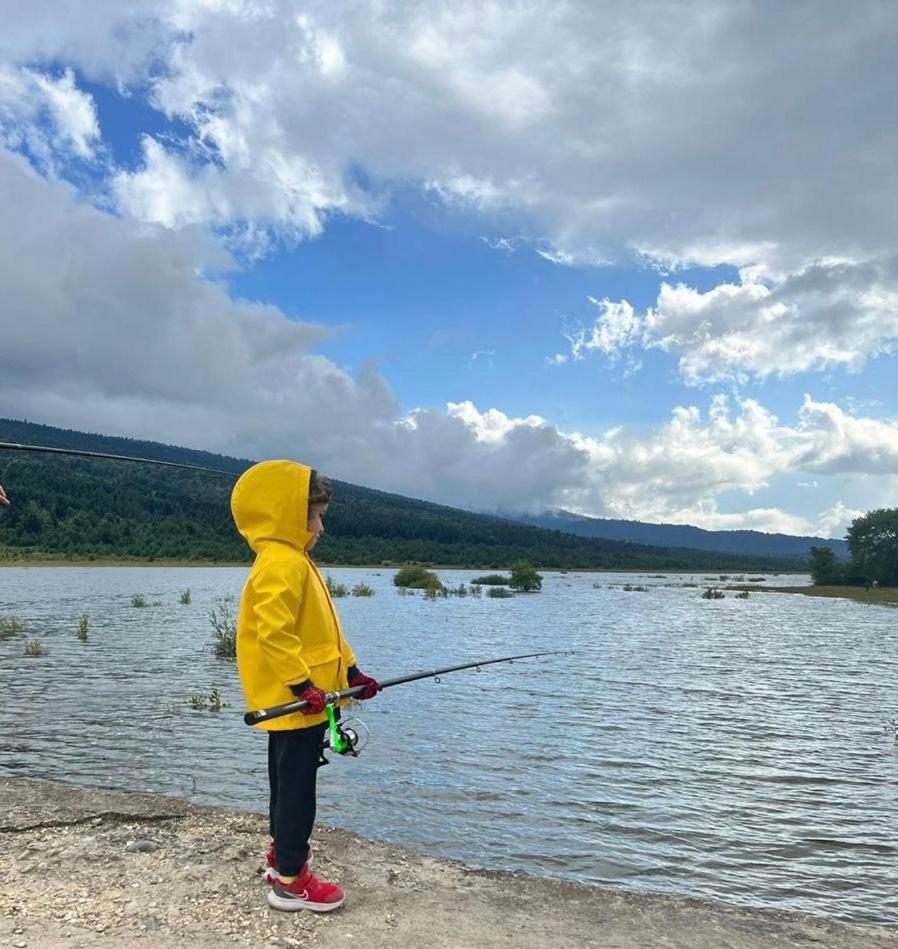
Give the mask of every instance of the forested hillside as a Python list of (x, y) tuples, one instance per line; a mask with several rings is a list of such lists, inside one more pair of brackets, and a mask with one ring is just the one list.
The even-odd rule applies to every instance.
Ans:
[(513, 515), (514, 519), (525, 523), (550, 529), (557, 529), (582, 536), (627, 541), (640, 544), (683, 547), (700, 550), (720, 551), (761, 556), (791, 557), (805, 559), (809, 557), (811, 546), (828, 545), (841, 560), (849, 556), (848, 546), (845, 540), (771, 533), (749, 530), (729, 530), (711, 531), (684, 524), (657, 524), (626, 520), (588, 517), (564, 511), (555, 511), (536, 515)]
[[(83, 459), (0, 450), (0, 479), (14, 500), (11, 506), (0, 511), (0, 556), (10, 560), (26, 557), (172, 559), (217, 562), (248, 561), (250, 552), (232, 525), (228, 500), (235, 477), (134, 463)], [(328, 534), (315, 551), (321, 562), (348, 564), (422, 562), (496, 569), (524, 557), (540, 567), (726, 570), (750, 571), (803, 569), (801, 561), (648, 546), (587, 538), (451, 508), (335, 481), (336, 496), (327, 520)], [(18, 421), (0, 419), (0, 441), (131, 455), (222, 469), (238, 475), (251, 461), (143, 441), (79, 433)]]

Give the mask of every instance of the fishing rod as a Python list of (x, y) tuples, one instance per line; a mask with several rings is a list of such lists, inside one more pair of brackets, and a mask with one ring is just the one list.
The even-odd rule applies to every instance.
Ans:
[[(478, 669), (487, 665), (549, 655), (569, 654), (572, 650), (555, 650), (477, 661), (418, 672), (382, 681), (381, 688), (386, 688), (427, 678), (433, 678), (438, 681), (440, 676), (451, 672), (474, 668)], [(252, 726), (303, 710), (308, 704), (308, 700), (297, 700), (288, 703), (248, 712), (244, 716), (245, 724)], [(327, 701), (326, 709), (331, 709), (328, 719), (330, 724), (333, 719), (333, 705), (346, 698), (353, 698), (364, 690), (366, 686), (357, 686), (338, 691), (325, 693)]]
[(239, 477), (238, 473), (221, 469), (174, 462), (157, 459), (71, 449), (13, 443), (0, 442), (0, 449), (38, 453), (67, 455), (72, 456), (150, 464), (227, 475), (231, 477)]

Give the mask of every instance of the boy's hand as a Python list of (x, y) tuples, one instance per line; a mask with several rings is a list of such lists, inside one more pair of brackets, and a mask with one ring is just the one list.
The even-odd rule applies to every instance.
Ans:
[(355, 697), (361, 700), (366, 700), (375, 696), (382, 688), (379, 682), (375, 679), (363, 673), (354, 667), (348, 679), (348, 684), (350, 688), (364, 686), (364, 690)]
[(313, 685), (309, 685), (305, 690), (298, 694), (298, 698), (307, 702), (306, 707), (302, 710), (302, 714), (309, 715), (323, 713), (327, 704), (327, 697), (325, 692), (319, 688)]
[(1, 484), (0, 487), (0, 504), (8, 505), (10, 502)]

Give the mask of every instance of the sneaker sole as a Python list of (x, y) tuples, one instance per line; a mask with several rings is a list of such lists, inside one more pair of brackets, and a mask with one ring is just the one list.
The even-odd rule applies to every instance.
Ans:
[(267, 894), (268, 904), (275, 909), (286, 912), (305, 910), (316, 912), (328, 912), (338, 908), (344, 904), (345, 897), (332, 903), (325, 904), (302, 900), (297, 897), (281, 897), (272, 889)]

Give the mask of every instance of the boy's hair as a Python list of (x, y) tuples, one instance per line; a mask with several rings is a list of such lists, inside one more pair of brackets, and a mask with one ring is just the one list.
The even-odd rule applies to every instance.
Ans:
[(329, 504), (332, 496), (332, 486), (330, 480), (313, 470), (311, 474), (309, 489), (309, 506), (324, 504)]

